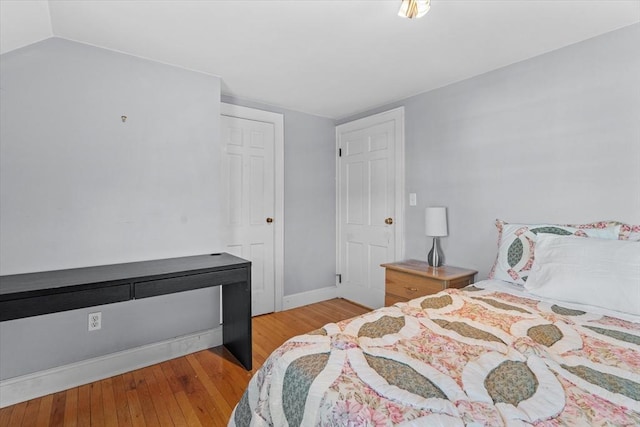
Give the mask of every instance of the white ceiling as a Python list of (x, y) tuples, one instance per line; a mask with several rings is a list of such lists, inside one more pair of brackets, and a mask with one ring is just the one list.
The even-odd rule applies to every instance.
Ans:
[(18, 1), (0, 0), (0, 51), (4, 53), (52, 36), (74, 40), (219, 76), (223, 79), (223, 93), (322, 116), (337, 119), (458, 81), (626, 26), (640, 21), (640, 0), (496, 0), (433, 0), (431, 11), (420, 20), (401, 19), (396, 15), (401, 0), (296, 0), (292, 1), (254, 0), (184, 1), (128, 0)]

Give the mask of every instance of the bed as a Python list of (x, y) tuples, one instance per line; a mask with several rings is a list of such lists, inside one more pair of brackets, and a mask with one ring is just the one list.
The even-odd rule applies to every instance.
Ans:
[[(584, 228), (573, 227), (572, 233), (535, 232), (533, 245), (524, 237), (531, 254), (513, 250), (514, 242), (502, 231), (499, 241), (512, 252), (505, 264), (509, 281), (500, 278), (500, 252), (490, 278), (460, 290), (451, 289), (381, 309), (292, 338), (275, 350), (254, 376), (230, 419), (229, 426), (359, 426), (363, 425), (448, 426), (591, 426), (600, 425), (633, 426), (640, 424), (640, 242), (610, 243), (617, 240), (594, 234), (592, 239), (581, 239)], [(600, 269), (607, 267), (610, 281), (604, 288)], [(599, 260), (615, 246), (616, 260)], [(611, 294), (621, 294), (609, 308), (607, 300)], [(528, 277), (520, 283), (512, 277), (525, 273)], [(535, 254), (535, 263), (521, 259)], [(620, 225), (607, 232), (620, 233)], [(592, 291), (594, 279), (601, 288)], [(545, 257), (552, 259), (548, 272)], [(561, 262), (563, 253), (572, 260)]]

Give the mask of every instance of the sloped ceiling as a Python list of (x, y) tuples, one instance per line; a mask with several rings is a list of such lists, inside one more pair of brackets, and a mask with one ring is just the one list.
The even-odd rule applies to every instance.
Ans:
[(223, 79), (223, 93), (235, 96), (336, 119), (458, 81), (590, 38), (640, 21), (640, 0), (552, 0), (433, 0), (431, 11), (421, 20), (407, 20), (396, 16), (400, 0), (307, 0), (285, 1), (263, 0), (176, 1), (132, 0), (14, 1), (0, 0), (1, 53), (7, 52), (52, 36), (78, 41), (218, 76)]

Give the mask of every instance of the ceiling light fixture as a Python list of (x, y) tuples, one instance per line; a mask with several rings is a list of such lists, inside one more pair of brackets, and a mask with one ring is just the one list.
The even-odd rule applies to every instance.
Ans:
[(402, 0), (401, 6), (398, 12), (398, 16), (412, 19), (413, 18), (419, 18), (423, 16), (428, 12), (430, 8), (430, 4), (431, 0)]

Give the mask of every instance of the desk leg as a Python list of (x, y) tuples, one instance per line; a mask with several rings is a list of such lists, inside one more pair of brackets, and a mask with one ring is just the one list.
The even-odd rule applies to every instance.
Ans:
[(252, 370), (252, 336), (251, 313), (251, 290), (250, 279), (246, 282), (238, 283), (222, 286), (223, 334), (223, 343), (227, 348), (247, 370)]

